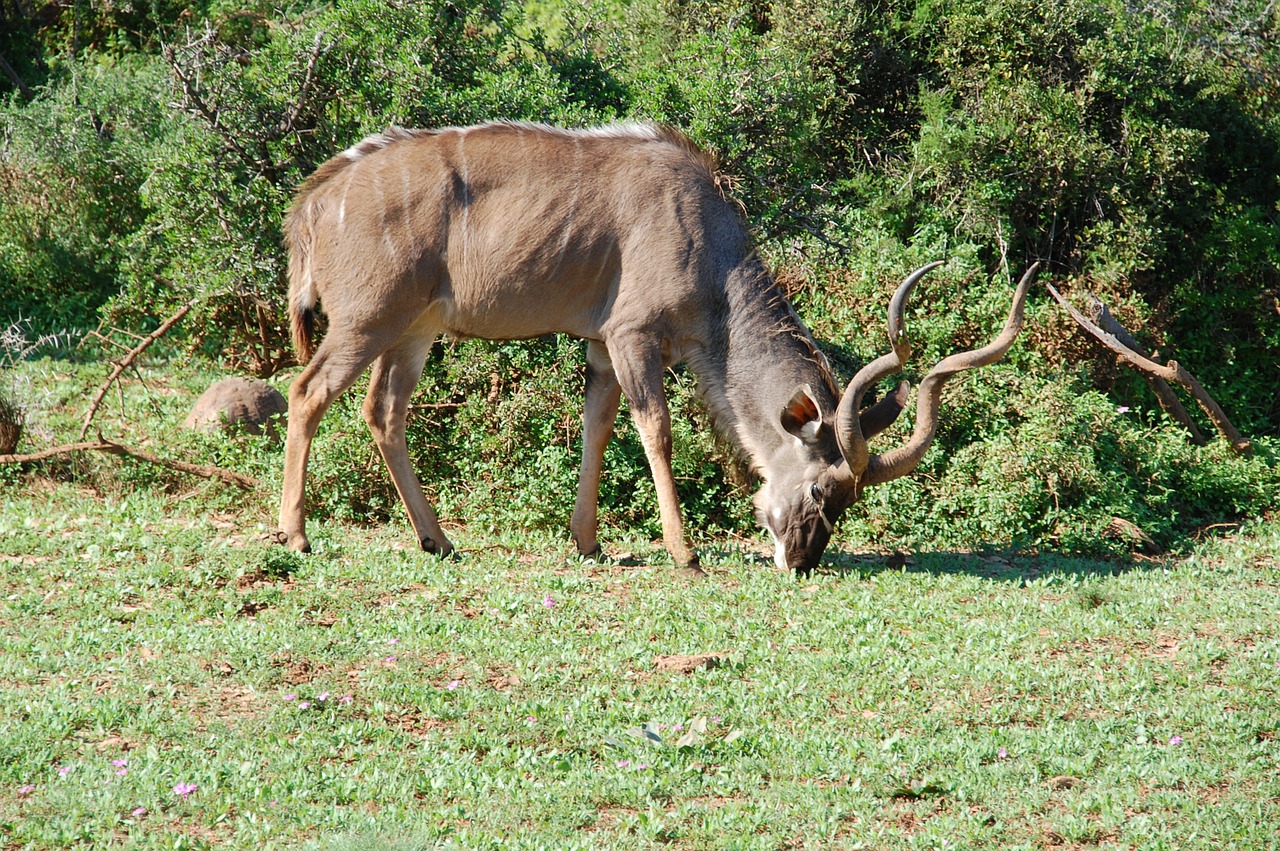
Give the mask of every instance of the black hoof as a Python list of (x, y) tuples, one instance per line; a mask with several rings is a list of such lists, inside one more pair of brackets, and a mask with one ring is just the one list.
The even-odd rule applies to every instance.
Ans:
[(425, 537), (420, 540), (420, 546), (422, 550), (441, 559), (456, 559), (460, 557), (459, 552), (450, 543), (443, 546), (436, 543), (435, 540), (429, 537)]

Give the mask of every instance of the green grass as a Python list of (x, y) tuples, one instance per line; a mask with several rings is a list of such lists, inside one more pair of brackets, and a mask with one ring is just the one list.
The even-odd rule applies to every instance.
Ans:
[[(522, 531), (501, 508), (448, 530), (463, 556), (443, 562), (418, 552), (397, 508), (390, 524), (311, 523), (315, 554), (302, 558), (261, 540), (272, 527), (280, 449), (256, 437), (223, 442), (176, 428), (203, 383), (146, 369), (98, 416), (103, 432), (167, 456), (209, 460), (261, 476), (264, 487), (249, 494), (112, 457), (83, 456), (24, 473), (0, 467), (0, 845), (4, 848), (309, 848), (336, 851), (429, 848), (1169, 848), (1280, 848), (1280, 519), (1261, 520), (1158, 559), (1117, 562), (1014, 553), (918, 552), (904, 558), (834, 553), (828, 569), (804, 583), (771, 568), (764, 541), (707, 536), (700, 544), (709, 579), (676, 576), (657, 542), (611, 528), (605, 544), (638, 565), (580, 563), (564, 533)], [(30, 364), (31, 448), (77, 431), (96, 368)], [(658, 668), (663, 656), (726, 653), (726, 663), (685, 673)]]
[[(145, 491), (111, 499), (33, 480), (3, 498), (0, 519), (0, 833), (7, 847), (317, 847), (339, 849), (444, 847), (925, 848), (1268, 848), (1280, 823), (1280, 523), (1262, 523), (1170, 561), (1123, 565), (1046, 557), (919, 554), (892, 568), (883, 559), (838, 558), (843, 567), (803, 584), (742, 554), (713, 559), (711, 579), (687, 581), (664, 567), (578, 564), (561, 538), (455, 536), (471, 548), (458, 561), (436, 561), (411, 548), (406, 528), (327, 525), (315, 529), (316, 555), (301, 558), (255, 540), (261, 516), (202, 512), (200, 498), (177, 501)], [(726, 651), (728, 664), (687, 674), (655, 669), (659, 656)], [(655, 548), (632, 541), (642, 560)]]

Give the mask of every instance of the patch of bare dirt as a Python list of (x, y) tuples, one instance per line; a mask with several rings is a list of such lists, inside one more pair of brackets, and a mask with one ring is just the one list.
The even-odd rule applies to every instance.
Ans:
[(213, 704), (217, 717), (224, 719), (250, 717), (257, 714), (260, 697), (253, 689), (241, 684), (232, 684), (217, 689), (213, 696)]
[(261, 601), (249, 600), (245, 600), (238, 610), (238, 614), (245, 617), (254, 618), (260, 613), (270, 608), (269, 604)]
[(625, 820), (639, 815), (640, 811), (634, 808), (619, 806), (601, 808), (597, 811), (595, 823), (583, 828), (590, 832), (615, 832)]
[(371, 604), (375, 607), (380, 608), (393, 606), (403, 602), (406, 597), (418, 594), (427, 589), (426, 586), (416, 583), (414, 584), (385, 593), (376, 598)]
[(315, 626), (325, 628), (329, 628), (333, 626), (338, 622), (338, 616), (330, 612), (318, 612), (306, 618), (307, 622)]
[(1131, 660), (1131, 656), (1123, 639), (1118, 636), (1098, 636), (1091, 638), (1069, 642), (1048, 650), (1048, 657), (1055, 658), (1072, 654), (1095, 655), (1105, 652), (1113, 653), (1119, 662), (1126, 663)]
[(81, 740), (99, 753), (127, 752), (141, 747), (141, 742), (116, 733), (109, 733), (103, 738), (94, 742), (94, 738), (80, 736)]
[(488, 593), (488, 589), (478, 587), (467, 590), (456, 602), (454, 607), (462, 616), (468, 619), (473, 619), (484, 614), (483, 606), (474, 604), (477, 599), (483, 600), (484, 596)]
[(520, 685), (522, 681), (508, 668), (490, 668), (486, 673), (485, 683), (496, 690), (501, 691), (508, 691)]
[(702, 669), (712, 670), (728, 663), (732, 659), (728, 652), (712, 652), (692, 655), (666, 655), (656, 657), (654, 664), (655, 672), (671, 672), (689, 674)]
[(35, 565), (52, 561), (54, 557), (48, 556), (26, 555), (14, 555), (0, 554), (0, 562), (21, 565)]
[(201, 668), (213, 674), (225, 677), (230, 676), (237, 670), (228, 662), (222, 659), (206, 660), (201, 663)]
[(1170, 634), (1161, 634), (1156, 637), (1154, 646), (1142, 641), (1137, 642), (1135, 646), (1138, 650), (1143, 651), (1147, 656), (1166, 660), (1171, 660), (1177, 657), (1180, 649), (1180, 641), (1178, 637)]
[(286, 651), (274, 655), (271, 660), (272, 667), (276, 669), (282, 682), (289, 685), (302, 685), (311, 682), (328, 669), (328, 666), (291, 651)]
[(283, 580), (279, 577), (270, 575), (260, 569), (254, 569), (236, 578), (235, 585), (237, 589), (243, 591), (256, 589), (268, 586), (276, 588), (283, 594), (296, 589), (296, 583), (290, 579)]

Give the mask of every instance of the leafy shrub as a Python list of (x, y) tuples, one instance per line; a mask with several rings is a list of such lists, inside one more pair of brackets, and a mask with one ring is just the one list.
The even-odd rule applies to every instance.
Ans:
[(896, 546), (969, 549), (975, 546), (1021, 546), (1095, 555), (1128, 553), (1136, 542), (1108, 531), (1115, 517), (1138, 526), (1162, 548), (1205, 526), (1266, 512), (1280, 495), (1280, 480), (1271, 443), (1263, 443), (1253, 457), (1236, 457), (1221, 441), (1202, 448), (1191, 446), (1175, 428), (1151, 426), (1119, 409), (1099, 393), (1083, 392), (1069, 381), (1028, 380), (1008, 367), (989, 367), (962, 387), (944, 393), (944, 422), (973, 423), (976, 409), (982, 411), (989, 434), (980, 436), (963, 427), (968, 443), (957, 443), (955, 434), (941, 437), (914, 475), (871, 492), (844, 524), (855, 543), (881, 547)]
[(65, 64), (58, 81), (32, 103), (0, 105), (0, 194), (6, 199), (0, 206), (0, 328), (24, 318), (40, 333), (96, 326), (98, 308), (118, 291), (120, 269), (130, 261), (129, 234), (139, 227), (146, 213), (138, 192), (147, 178), (152, 141), (172, 132), (176, 119), (164, 109), (164, 72), (152, 61), (136, 57), (115, 60), (99, 57)]
[[(843, 378), (884, 349), (884, 309), (891, 289), (908, 269), (941, 256), (951, 261), (920, 288), (907, 319), (917, 352), (905, 375), (913, 379), (944, 354), (985, 341), (1004, 318), (1013, 274), (1038, 257), (1046, 272), (1101, 294), (1140, 338), (1191, 367), (1260, 448), (1249, 460), (1191, 447), (1150, 408), (1146, 388), (1034, 294), (1026, 332), (1006, 361), (950, 388), (936, 444), (915, 476), (875, 491), (847, 520), (857, 542), (960, 547), (999, 542), (1118, 553), (1128, 545), (1105, 534), (1113, 516), (1138, 524), (1163, 545), (1200, 524), (1264, 510), (1275, 495), (1274, 455), (1266, 436), (1280, 429), (1274, 365), (1280, 361), (1280, 90), (1276, 14), (1265, 1), (1075, 0), (1045, 5), (1023, 0), (666, 0), (343, 2), (275, 7), (214, 2), (192, 7), (60, 7), (48, 31), (21, 33), (23, 68), (47, 83), (32, 102), (4, 104), (5, 147), (0, 162), (0, 307), (55, 327), (89, 324), (104, 312), (116, 323), (140, 327), (194, 299), (185, 345), (223, 364), (267, 375), (291, 364), (282, 311), (285, 288), (279, 223), (294, 186), (323, 159), (391, 123), (440, 126), (508, 116), (576, 125), (622, 117), (670, 121), (716, 152), (769, 257)], [(582, 359), (578, 343), (551, 338), (522, 344), (468, 342), (439, 347), (415, 398), (408, 429), (424, 481), (450, 517), (561, 527), (571, 512), (580, 434)], [(400, 509), (359, 414), (358, 390), (326, 417), (313, 459), (312, 504), (331, 517), (382, 519)], [(729, 452), (710, 436), (690, 377), (670, 380), (681, 496), (692, 526), (746, 527), (748, 504)], [(625, 414), (607, 454), (603, 520), (658, 532), (646, 461)], [(275, 469), (270, 449), (233, 450), (195, 443), (194, 449), (260, 470)], [(67, 20), (96, 40), (67, 48)], [(124, 15), (143, 16), (119, 34)]]
[(24, 413), (21, 407), (9, 397), (8, 392), (5, 388), (0, 387), (0, 455), (15, 453), (25, 421)]

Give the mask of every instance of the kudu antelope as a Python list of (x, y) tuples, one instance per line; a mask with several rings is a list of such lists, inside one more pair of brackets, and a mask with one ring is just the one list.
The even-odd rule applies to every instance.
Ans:
[[(933, 263), (910, 275), (893, 298), (889, 319), (893, 352), (866, 366), (841, 396), (826, 361), (754, 250), (735, 206), (724, 198), (711, 159), (675, 130), (644, 124), (571, 131), (515, 122), (436, 130), (390, 130), (362, 141), (326, 162), (301, 186), (286, 219), (292, 334), (300, 361), (307, 365), (291, 386), (280, 526), (289, 546), (306, 552), (304, 486), (310, 442), (328, 405), (372, 364), (370, 385), (362, 410), (424, 551), (446, 554), (453, 550), (412, 468), (404, 436), (407, 405), (436, 336), (518, 339), (563, 332), (587, 340), (583, 452), (571, 534), (581, 554), (597, 553), (597, 505), (603, 455), (625, 392), (655, 480), (665, 546), (679, 565), (696, 566), (697, 559), (684, 530), (671, 463), (671, 433), (663, 370), (681, 361), (695, 374), (719, 429), (736, 443), (765, 482), (755, 498), (756, 515), (775, 540), (777, 565), (806, 573), (817, 564), (841, 515), (865, 487), (903, 476), (915, 467), (933, 437), (941, 384), (953, 374), (998, 360), (1018, 333), (1029, 276), (1020, 285), (1004, 332), (987, 348), (949, 357), (932, 370), (921, 385), (916, 428), (905, 446), (883, 455), (870, 455), (865, 441), (891, 424), (906, 404), (907, 385), (862, 412), (864, 391), (899, 368), (909, 352), (900, 330), (905, 297)], [(328, 316), (328, 331), (316, 348), (314, 324), (318, 304)]]

